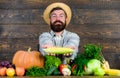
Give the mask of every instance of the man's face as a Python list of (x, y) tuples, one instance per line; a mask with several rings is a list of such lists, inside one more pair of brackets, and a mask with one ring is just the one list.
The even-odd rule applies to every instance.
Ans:
[(63, 10), (55, 10), (51, 13), (50, 18), (50, 23), (51, 29), (55, 32), (59, 32), (65, 29), (66, 25), (66, 16)]

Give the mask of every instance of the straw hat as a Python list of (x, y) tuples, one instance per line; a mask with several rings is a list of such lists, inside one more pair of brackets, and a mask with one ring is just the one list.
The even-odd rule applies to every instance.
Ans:
[(50, 13), (53, 8), (58, 7), (62, 8), (66, 13), (67, 14), (67, 18), (66, 25), (68, 25), (71, 19), (72, 12), (71, 11), (70, 7), (69, 6), (65, 4), (60, 2), (55, 2), (57, 3), (53, 3), (48, 6), (45, 10), (43, 14), (43, 17), (46, 23), (50, 25), (50, 21), (49, 16)]

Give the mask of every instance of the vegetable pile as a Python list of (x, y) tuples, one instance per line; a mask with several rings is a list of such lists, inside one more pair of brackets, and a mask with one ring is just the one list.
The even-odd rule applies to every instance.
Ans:
[[(94, 69), (96, 67), (97, 69), (97, 65), (99, 67), (101, 62), (103, 58), (100, 53), (101, 51), (101, 46), (99, 45), (91, 44), (87, 44), (83, 46), (84, 50), (84, 53), (82, 54), (78, 54), (74, 61), (72, 65), (72, 71), (73, 75), (80, 76), (88, 74), (91, 75), (89, 74), (93, 74), (93, 67)], [(99, 65), (98, 63), (99, 61)]]
[(43, 76), (56, 75), (60, 75), (60, 73), (58, 69), (59, 65), (62, 63), (60, 59), (59, 58), (54, 56), (50, 56), (46, 55), (45, 57), (44, 55), (45, 60), (45, 64), (43, 68), (39, 68), (38, 66), (33, 66), (29, 68), (26, 72), (26, 75), (29, 76)]
[[(43, 56), (39, 53), (41, 52), (34, 51), (30, 52), (31, 51), (17, 51), (18, 55), (15, 54), (14, 58), (13, 56), (13, 61), (12, 63), (8, 61), (4, 61), (0, 62), (0, 76), (19, 76), (34, 76), (32, 77), (41, 76), (61, 76), (59, 75), (66, 76), (83, 76), (85, 75), (100, 76), (108, 75), (113, 76), (120, 76), (120, 70), (116, 69), (112, 69), (109, 67), (109, 63), (104, 58), (101, 51), (102, 49), (101, 45), (99, 43), (98, 45), (92, 44), (87, 44), (83, 46), (84, 50), (84, 52), (83, 53), (79, 53), (75, 59), (73, 60), (74, 61), (69, 63), (71, 64), (62, 64), (62, 62), (59, 57), (46, 55), (47, 56)], [(20, 65), (18, 64), (19, 62), (20, 64)], [(24, 59), (25, 58), (27, 59)]]

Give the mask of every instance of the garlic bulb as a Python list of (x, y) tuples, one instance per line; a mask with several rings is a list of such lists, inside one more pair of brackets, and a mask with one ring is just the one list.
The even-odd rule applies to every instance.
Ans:
[(70, 76), (71, 74), (71, 72), (69, 68), (63, 68), (62, 70), (62, 74), (65, 76)]

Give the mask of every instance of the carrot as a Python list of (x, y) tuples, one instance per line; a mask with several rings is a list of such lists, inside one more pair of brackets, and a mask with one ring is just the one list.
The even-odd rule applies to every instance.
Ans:
[(75, 63), (72, 68), (72, 72), (74, 72), (74, 68), (75, 69), (77, 65)]

